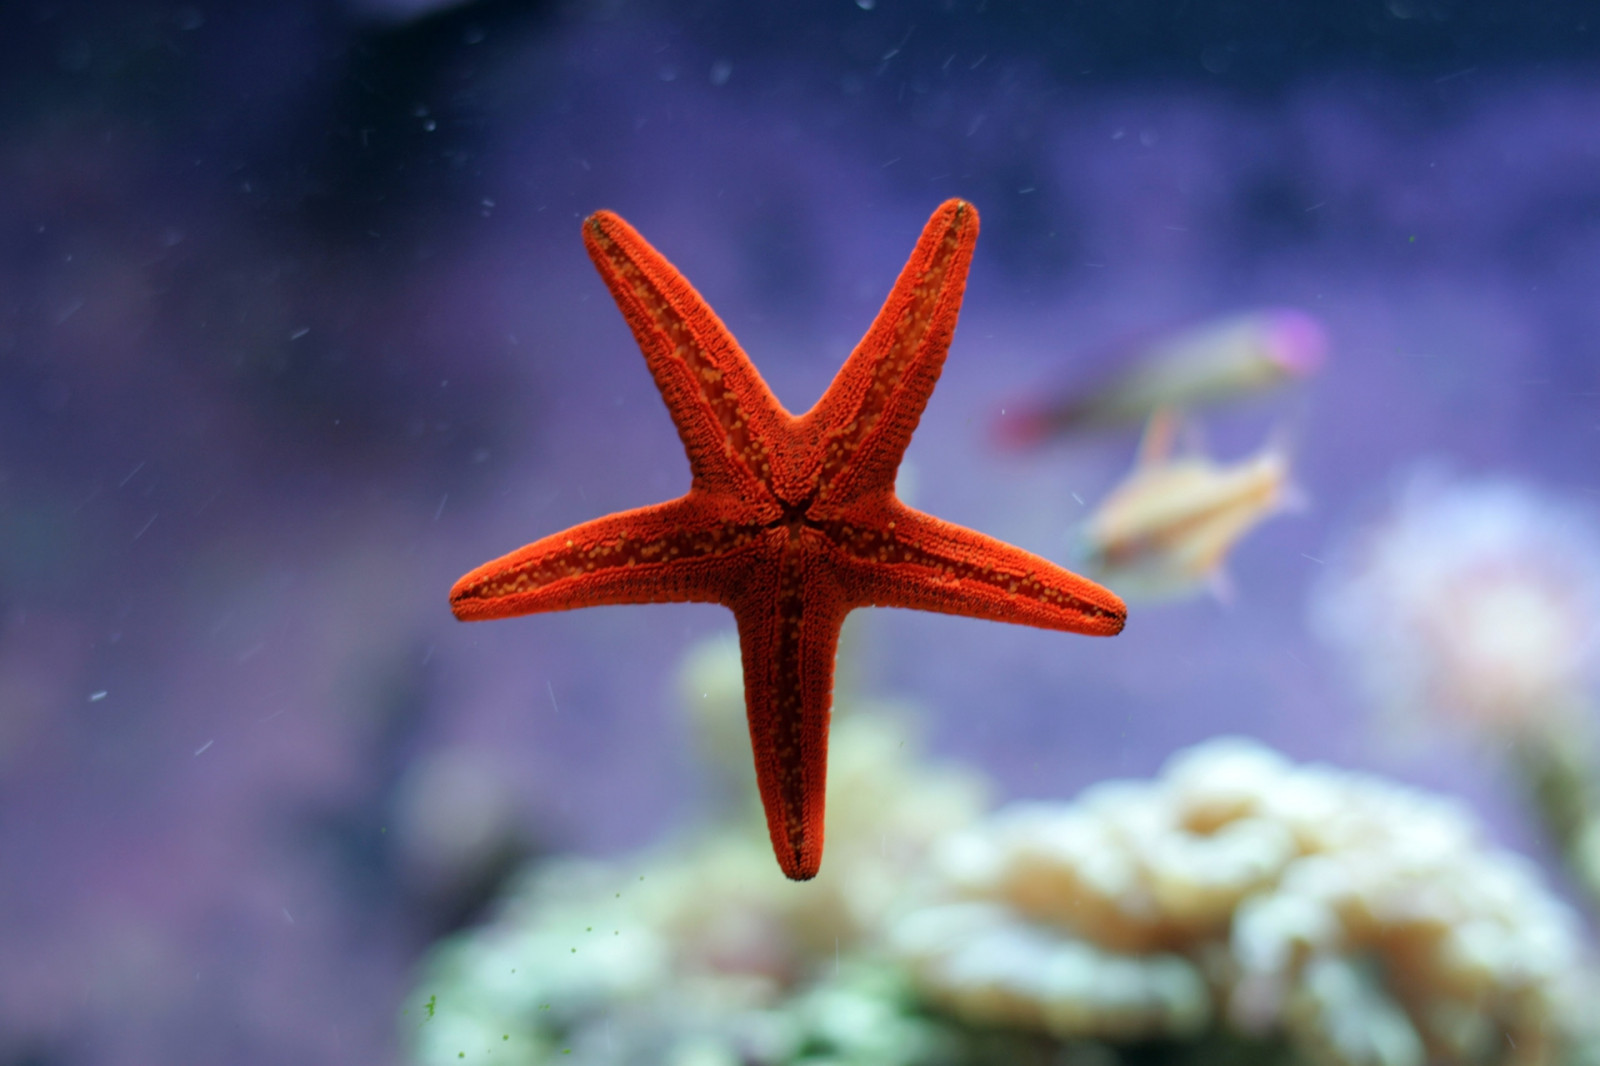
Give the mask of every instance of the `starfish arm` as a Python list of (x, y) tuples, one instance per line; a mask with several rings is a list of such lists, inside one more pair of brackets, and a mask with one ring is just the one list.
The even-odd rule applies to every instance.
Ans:
[(733, 494), (748, 501), (771, 503), (774, 478), (773, 448), (793, 423), (722, 321), (676, 268), (618, 215), (603, 210), (586, 219), (582, 233), (589, 254), (631, 328), (683, 442), (696, 487)]
[(740, 635), (748, 719), (757, 779), (775, 854), (784, 873), (793, 880), (809, 880), (819, 869), (823, 848), (827, 756), (834, 664), (839, 632), (848, 609), (810, 531), (795, 537), (780, 529), (768, 534), (776, 546), (777, 565), (762, 568), (760, 581), (751, 581), (732, 603)]
[(933, 517), (894, 501), (870, 508), (875, 514), (856, 514), (838, 520), (830, 530), (836, 551), (850, 559), (841, 569), (849, 604), (910, 608), (1099, 636), (1112, 636), (1123, 630), (1126, 606), (1115, 593), (1054, 563), (991, 537)]
[(677, 500), (603, 517), (548, 536), (469, 572), (457, 582), (450, 593), (451, 610), (460, 621), (478, 621), (592, 606), (655, 602), (722, 602), (728, 582), (726, 574), (740, 569), (739, 557), (753, 551), (761, 530), (720, 516), (713, 502), (694, 492)]
[(860, 497), (892, 488), (895, 473), (940, 374), (953, 334), (979, 227), (977, 210), (970, 204), (953, 198), (935, 210), (878, 316), (817, 405), (803, 418), (820, 438), (821, 460), (818, 501), (824, 505), (847, 506)]

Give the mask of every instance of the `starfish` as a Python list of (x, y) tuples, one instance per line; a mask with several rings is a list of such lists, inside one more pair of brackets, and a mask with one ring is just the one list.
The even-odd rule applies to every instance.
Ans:
[(759, 789), (777, 862), (788, 877), (803, 881), (818, 873), (823, 848), (825, 781), (834, 661), (840, 628), (849, 610), (869, 606), (912, 608), (1102, 636), (1116, 635), (1124, 626), (1125, 604), (1112, 592), (1033, 554), (910, 508), (893, 492), (897, 469), (941, 371), (953, 335), (978, 230), (977, 210), (954, 198), (935, 210), (878, 316), (815, 407), (798, 417), (783, 408), (721, 320), (675, 268), (618, 215), (602, 210), (583, 222), (584, 245), (634, 334), (687, 452), (693, 481), (687, 494), (668, 502), (613, 514), (546, 537), (463, 575), (449, 595), (456, 618), (473, 621), (600, 605), (660, 602), (712, 602), (731, 608), (739, 631), (748, 719)]

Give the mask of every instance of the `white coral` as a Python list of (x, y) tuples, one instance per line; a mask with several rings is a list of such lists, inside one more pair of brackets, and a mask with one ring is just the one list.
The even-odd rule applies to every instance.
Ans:
[(889, 941), (930, 1000), (973, 1022), (1017, 1024), (1059, 1036), (1143, 1037), (1192, 1035), (1216, 1013), (1243, 1034), (1286, 1033), (1307, 1053), (1346, 1066), (1420, 1066), (1425, 1061), (1538, 1060), (1573, 1019), (1560, 998), (1581, 982), (1579, 923), (1569, 909), (1545, 892), (1528, 863), (1488, 846), (1470, 816), (1456, 803), (1360, 774), (1314, 766), (1300, 767), (1254, 742), (1226, 738), (1178, 754), (1155, 781), (1098, 785), (1073, 804), (1018, 804), (963, 833), (940, 851), (926, 900), (898, 916)]

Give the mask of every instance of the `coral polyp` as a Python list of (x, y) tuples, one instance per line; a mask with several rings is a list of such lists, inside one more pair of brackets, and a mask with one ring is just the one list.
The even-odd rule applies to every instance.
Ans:
[(1600, 647), (1600, 530), (1584, 511), (1508, 480), (1452, 480), (1433, 470), (1413, 475), (1389, 513), (1333, 554), (1329, 571), (1313, 595), (1312, 622), (1319, 634), (1345, 653), (1360, 682), (1379, 705), (1402, 716), (1421, 714), (1475, 728), (1514, 733), (1583, 701), (1594, 680)]

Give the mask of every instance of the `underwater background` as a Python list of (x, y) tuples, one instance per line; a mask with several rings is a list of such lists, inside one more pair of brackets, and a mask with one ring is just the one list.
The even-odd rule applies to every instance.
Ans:
[[(1278, 5), (847, 0), (793, 4), (371, 0), (165, 4), (22, 1), (0, 21), (0, 1063), (662, 1062), (1114, 1062), (1124, 1047), (1346, 1063), (1599, 1061), (1600, 1039), (1582, 1025), (1600, 897), (1600, 772), (1593, 743), (1600, 623), (1600, 34), (1586, 5), (1435, 0)], [(1233, 465), (1268, 448), (1289, 471), (1215, 568), (1129, 605), (1127, 630), (1111, 641), (915, 612), (859, 611), (841, 651), (828, 858), (816, 885), (788, 885), (752, 821), (730, 613), (708, 604), (615, 607), (464, 626), (450, 616), (448, 589), (469, 568), (571, 524), (683, 493), (688, 463), (632, 338), (582, 249), (579, 220), (601, 207), (618, 211), (694, 282), (791, 411), (810, 407), (873, 318), (930, 211), (953, 196), (983, 217), (959, 328), (899, 481), (914, 506), (1078, 568), (1087, 524), (1136, 468), (1142, 416), (1007, 448), (1005, 418), (1085, 395), (1205, 323), (1290, 309), (1318, 334), (1315, 369), (1185, 407), (1174, 453)], [(650, 940), (564, 970), (600, 923)], [(1384, 1038), (1345, 1047), (1332, 1003)], [(1138, 550), (1174, 551), (1183, 527), (1134, 534)], [(1127, 992), (1110, 1007), (1072, 997), (1097, 986)], [(644, 878), (663, 894), (611, 907)]]

